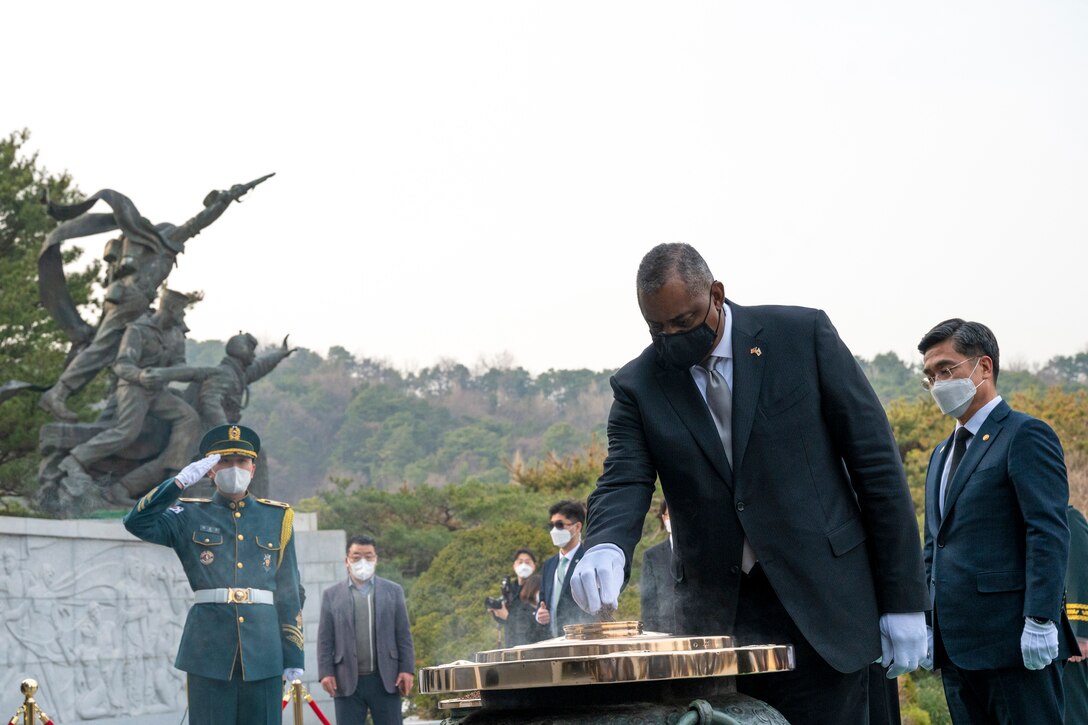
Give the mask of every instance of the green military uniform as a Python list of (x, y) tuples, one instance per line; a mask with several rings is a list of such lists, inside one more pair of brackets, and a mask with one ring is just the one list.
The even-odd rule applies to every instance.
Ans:
[[(299, 579), (292, 528), (293, 512), (287, 504), (248, 496), (235, 503), (217, 490), (210, 499), (185, 498), (172, 477), (144, 496), (124, 519), (125, 528), (141, 539), (175, 549), (197, 600), (187, 617), (175, 665), (189, 674), (188, 692), (191, 724), (281, 723), (282, 674), (286, 668), (304, 669), (303, 632)], [(238, 449), (207, 450), (208, 437), (220, 430), (249, 431), (240, 426), (221, 426), (208, 433), (201, 445), (201, 454), (239, 455)], [(244, 446), (239, 438), (223, 445)]]
[[(1071, 505), (1067, 508), (1067, 521), (1070, 531), (1070, 544), (1066, 580), (1066, 613), (1077, 639), (1088, 639), (1088, 521), (1080, 511)], [(1088, 660), (1075, 663), (1066, 662), (1063, 674), (1063, 685), (1065, 693), (1065, 723), (1072, 725), (1085, 725), (1088, 721)]]

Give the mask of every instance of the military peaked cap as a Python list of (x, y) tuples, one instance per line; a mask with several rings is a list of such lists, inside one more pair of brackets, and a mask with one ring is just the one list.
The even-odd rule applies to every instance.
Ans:
[(215, 427), (207, 432), (201, 440), (199, 450), (201, 458), (212, 454), (229, 455), (240, 455), (257, 458), (260, 448), (260, 439), (256, 432), (247, 427), (238, 425), (229, 424)]

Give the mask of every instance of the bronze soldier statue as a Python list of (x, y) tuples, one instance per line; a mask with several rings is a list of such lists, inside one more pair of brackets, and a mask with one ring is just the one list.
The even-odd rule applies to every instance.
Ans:
[(171, 290), (164, 290), (155, 314), (146, 314), (128, 326), (124, 333), (112, 368), (118, 379), (116, 394), (116, 418), (111, 426), (72, 448), (58, 466), (66, 476), (69, 492), (81, 493), (94, 481), (89, 470), (95, 463), (121, 452), (134, 443), (144, 429), (145, 421), (149, 415), (170, 425), (169, 436), (165, 446), (157, 455), (122, 476), (119, 483), (130, 497), (140, 495), (157, 481), (175, 473), (188, 463), (201, 429), (199, 416), (191, 406), (168, 388), (168, 383), (198, 381), (215, 372), (215, 368), (195, 368), (186, 366), (184, 354), (185, 310), (192, 300), (190, 296)]
[(191, 385), (186, 397), (199, 411), (204, 427), (209, 428), (229, 423), (238, 423), (249, 399), (249, 386), (269, 373), (297, 348), (288, 348), (286, 336), (280, 348), (256, 356), (257, 339), (249, 333), (240, 332), (228, 340), (225, 346), (226, 355), (212, 374), (198, 385)]
[[(228, 191), (213, 191), (204, 198), (204, 209), (179, 227), (169, 224), (152, 225), (138, 210), (128, 197), (109, 189), (99, 191), (81, 203), (69, 206), (49, 205), (49, 214), (62, 222), (47, 238), (39, 258), (39, 287), (42, 303), (74, 341), (69, 361), (59, 379), (39, 400), (40, 406), (62, 421), (75, 422), (78, 417), (65, 405), (68, 397), (89, 383), (101, 369), (112, 362), (125, 329), (148, 310), (158, 290), (176, 264), (177, 255), (184, 251), (184, 243), (218, 219), (230, 204), (267, 179), (269, 175), (246, 184), (236, 184)], [(80, 316), (66, 287), (60, 249), (63, 241), (119, 229), (123, 235), (107, 243), (104, 258), (108, 266), (107, 285), (101, 319), (97, 327), (89, 326)], [(110, 213), (87, 213), (100, 200), (112, 208)]]

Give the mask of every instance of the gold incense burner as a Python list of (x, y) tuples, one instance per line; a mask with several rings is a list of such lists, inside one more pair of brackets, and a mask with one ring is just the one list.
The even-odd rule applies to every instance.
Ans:
[(444, 701), (440, 706), (447, 709), (489, 708), (507, 710), (553, 707), (558, 700), (566, 704), (588, 703), (596, 707), (643, 702), (689, 701), (692, 697), (713, 697), (735, 693), (734, 676), (786, 671), (795, 668), (793, 646), (776, 644), (737, 646), (731, 636), (679, 636), (643, 631), (640, 621), (620, 621), (565, 626), (565, 636), (523, 646), (477, 652), (472, 661), (464, 660), (420, 669), (418, 683), (421, 692), (430, 694), (471, 693)]

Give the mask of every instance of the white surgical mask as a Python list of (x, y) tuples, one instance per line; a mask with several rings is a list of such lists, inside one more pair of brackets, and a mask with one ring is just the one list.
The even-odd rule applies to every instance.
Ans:
[(671, 519), (667, 518), (663, 519), (665, 531), (671, 534), (672, 533), (671, 524)]
[(968, 377), (934, 382), (930, 388), (930, 393), (940, 409), (944, 414), (958, 419), (969, 407), (981, 382), (977, 386), (971, 379), (979, 363), (980, 359), (975, 365)]
[(217, 487), (225, 494), (237, 494), (246, 491), (251, 481), (252, 475), (250, 471), (239, 467), (231, 467), (222, 469), (216, 472), (214, 481)]
[(564, 529), (552, 528), (550, 532), (551, 538), (554, 544), (558, 547), (562, 547), (569, 543), (572, 537), (569, 527)]
[(361, 559), (350, 563), (352, 574), (356, 579), (363, 581), (369, 580), (374, 574), (377, 562)]
[(527, 578), (533, 573), (534, 569), (533, 565), (526, 563), (522, 563), (515, 566), (514, 569), (517, 576), (523, 579)]

